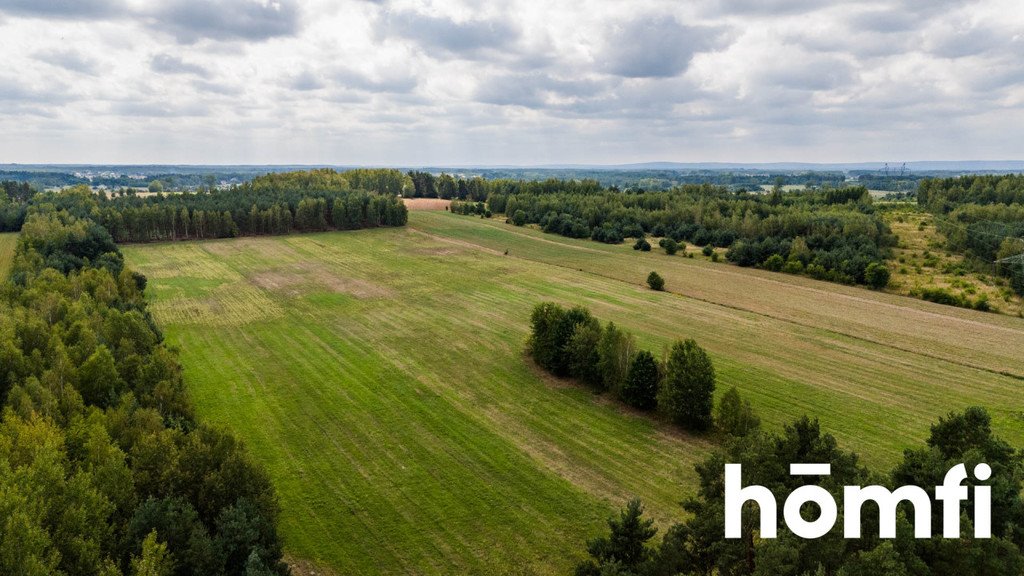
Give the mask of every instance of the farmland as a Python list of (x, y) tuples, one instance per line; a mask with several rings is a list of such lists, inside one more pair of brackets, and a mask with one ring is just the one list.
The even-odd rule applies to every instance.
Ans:
[[(541, 300), (586, 304), (597, 316), (635, 331), (642, 347), (659, 351), (679, 337), (695, 337), (716, 361), (720, 391), (736, 385), (770, 428), (809, 413), (874, 467), (891, 467), (906, 446), (920, 442), (935, 419), (949, 410), (977, 403), (990, 409), (997, 432), (1017, 444), (1024, 440), (1024, 416), (1014, 409), (1024, 374), (1024, 321), (942, 306), (883, 293), (721, 264), (548, 235), (500, 222), (419, 210), (410, 215), (409, 228), (125, 247), (128, 262), (150, 278), (151, 309), (171, 344), (181, 348), (186, 380), (201, 416), (236, 431), (272, 473), (283, 506), (282, 529), (293, 562), (339, 573), (566, 573), (582, 552), (582, 540), (599, 532), (605, 516), (632, 494), (642, 497), (662, 528), (681, 515), (677, 502), (693, 491), (693, 467), (713, 446), (708, 440), (688, 436), (572, 385), (545, 377), (522, 354), (530, 308)], [(651, 269), (665, 276), (667, 293), (648, 292), (641, 283)]]
[(11, 233), (4, 233), (0, 235), (0, 278), (6, 278), (14, 253), (16, 244), (17, 234)]

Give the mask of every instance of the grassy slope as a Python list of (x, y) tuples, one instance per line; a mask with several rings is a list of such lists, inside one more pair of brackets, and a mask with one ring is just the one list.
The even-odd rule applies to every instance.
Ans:
[(12, 261), (16, 244), (17, 233), (2, 233), (0, 236), (0, 281), (6, 278)]
[(912, 205), (902, 210), (885, 213), (886, 220), (900, 239), (899, 246), (894, 249), (894, 259), (888, 262), (893, 275), (890, 290), (904, 295), (919, 287), (940, 287), (974, 300), (981, 294), (986, 294), (995, 311), (1016, 316), (1024, 312), (1024, 300), (1013, 292), (1006, 279), (995, 275), (994, 269), (984, 274), (965, 270), (957, 272), (957, 268), (964, 263), (964, 256), (947, 252), (945, 236), (937, 230), (933, 215), (922, 211)]
[[(549, 381), (530, 367), (521, 354), (530, 307), (542, 299), (588, 304), (596, 314), (638, 332), (642, 345), (659, 351), (676, 337), (695, 337), (712, 352), (723, 386), (738, 385), (771, 426), (805, 413), (818, 414), (844, 445), (858, 449), (873, 466), (889, 466), (943, 412), (977, 402), (993, 410), (998, 431), (1019, 444), (1024, 437), (1024, 424), (1014, 410), (1021, 381), (998, 373), (1023, 374), (1024, 322), (803, 279), (565, 239), (446, 213), (413, 213), (410, 228), (126, 248), (130, 262), (150, 277), (156, 317), (172, 342), (182, 347), (187, 379), (203, 416), (236, 429), (272, 471), (284, 506), (283, 528), (290, 553), (344, 573), (499, 573), (531, 568), (540, 573), (566, 573), (587, 537), (599, 531), (604, 516), (631, 494), (641, 495), (664, 525), (680, 514), (676, 503), (693, 489), (692, 465), (707, 453), (708, 445), (626, 412), (579, 389)], [(670, 293), (652, 293), (639, 284), (654, 267), (667, 277)]]

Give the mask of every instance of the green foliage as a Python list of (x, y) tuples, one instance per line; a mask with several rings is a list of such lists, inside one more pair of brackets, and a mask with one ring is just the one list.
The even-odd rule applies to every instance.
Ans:
[(532, 333), (529, 342), (529, 349), (535, 361), (542, 367), (558, 376), (570, 375), (571, 358), (568, 352), (570, 342), (579, 325), (592, 325), (596, 328), (596, 321), (584, 307), (576, 307), (566, 310), (554, 303), (543, 303), (536, 306), (531, 315)]
[(568, 343), (566, 349), (569, 359), (569, 373), (591, 387), (599, 390), (603, 388), (603, 376), (600, 370), (600, 344), (602, 332), (599, 322), (595, 319), (591, 319), (576, 325)]
[(652, 539), (657, 532), (653, 519), (643, 519), (643, 506), (637, 498), (629, 501), (626, 507), (619, 513), (618, 517), (611, 517), (608, 521), (610, 536), (597, 538), (588, 542), (587, 546), (588, 552), (592, 559), (580, 564), (575, 571), (577, 576), (616, 574), (623, 575), (644, 573), (649, 567), (653, 558), (653, 551), (648, 545), (648, 541)]
[[(407, 220), (407, 210), (396, 194), (408, 186), (407, 177), (396, 171), (357, 170), (341, 173), (329, 169), (268, 174), (241, 185), (219, 190), (212, 189), (189, 193), (162, 194), (143, 198), (131, 195), (94, 199), (95, 210), (78, 206), (71, 212), (80, 217), (95, 217), (117, 242), (141, 242), (183, 239), (223, 238), (244, 235), (285, 234), (294, 231), (317, 231), (329, 229), (354, 229), (384, 226), (404, 226)], [(68, 192), (46, 194), (46, 202), (59, 202)]]
[(742, 400), (738, 391), (735, 386), (722, 395), (716, 413), (715, 423), (720, 430), (732, 436), (740, 437), (745, 436), (758, 429), (760, 425), (760, 420), (754, 412), (749, 401)]
[[(5, 403), (0, 423), (0, 510), (7, 519), (0, 531), (0, 574), (115, 574), (130, 570), (142, 574), (240, 574), (250, 550), (258, 549), (276, 574), (286, 572), (276, 528), (277, 509), (274, 493), (264, 472), (251, 463), (242, 448), (231, 436), (211, 430), (194, 419), (175, 353), (165, 347), (145, 305), (146, 278), (129, 270), (105, 229), (86, 216), (98, 212), (96, 198), (78, 189), (55, 195), (37, 194), (21, 233), (12, 268), (13, 281), (0, 294), (0, 358), (3, 362), (0, 391)], [(247, 524), (244, 556), (231, 548), (233, 524), (222, 520), (244, 504)], [(168, 546), (156, 542), (155, 529)]]
[(649, 351), (640, 350), (633, 358), (620, 393), (620, 399), (626, 404), (642, 410), (651, 410), (657, 406), (657, 395), (660, 378), (660, 368), (657, 361)]
[(776, 253), (767, 258), (762, 265), (764, 269), (775, 272), (779, 272), (783, 269), (785, 262), (782, 255)]
[(142, 546), (142, 552), (140, 557), (134, 557), (131, 562), (131, 576), (170, 576), (173, 566), (173, 561), (167, 549), (167, 544), (157, 541), (157, 533), (154, 529), (144, 540)]
[[(505, 210), (516, 215), (522, 210), (518, 223), (537, 223), (547, 232), (578, 238), (589, 236), (600, 242), (619, 243), (624, 236), (641, 236), (646, 233), (680, 242), (685, 241), (709, 247), (730, 247), (727, 258), (742, 266), (763, 266), (771, 259), (770, 269), (781, 269), (798, 238), (800, 259), (813, 260), (827, 271), (826, 279), (841, 282), (864, 282), (864, 272), (869, 263), (884, 259), (896, 240), (877, 212), (866, 189), (862, 187), (826, 188), (817, 191), (779, 192), (770, 196), (705, 185), (684, 185), (662, 192), (634, 193), (596, 187), (581, 191), (577, 185), (569, 182), (557, 182), (541, 190), (512, 192), (507, 198)], [(638, 240), (634, 248), (642, 251), (643, 243)]]
[(884, 288), (888, 285), (890, 278), (890, 272), (884, 263), (876, 262), (872, 262), (865, 270), (865, 282), (873, 288), (878, 289)]
[[(1024, 566), (1020, 547), (1024, 542), (1020, 528), (1024, 523), (1022, 484), (1024, 477), (1024, 455), (991, 434), (989, 414), (977, 407), (962, 412), (950, 414), (933, 426), (926, 447), (906, 451), (903, 462), (884, 480), (860, 465), (855, 454), (841, 450), (832, 436), (821, 432), (818, 422), (804, 417), (784, 427), (780, 434), (755, 430), (736, 438), (696, 467), (700, 482), (698, 493), (683, 504), (690, 518), (668, 530), (659, 547), (644, 548), (641, 556), (647, 561), (631, 573), (655, 576), (682, 574), (778, 575), (829, 574), (856, 576), (931, 574), (969, 575), (1018, 574)], [(955, 464), (985, 462), (992, 466), (992, 522), (992, 539), (945, 539), (936, 529), (930, 539), (916, 539), (906, 513), (898, 514), (895, 540), (879, 540), (877, 515), (865, 514), (862, 539), (845, 540), (842, 520), (820, 540), (798, 539), (781, 523), (777, 539), (758, 539), (758, 510), (754, 505), (744, 509), (741, 538), (724, 540), (724, 463), (741, 463), (744, 483), (769, 486), (780, 504), (807, 480), (788, 474), (789, 464), (803, 462), (829, 463), (832, 474), (816, 482), (841, 503), (844, 486), (880, 483), (891, 489), (901, 485), (940, 486), (947, 471)], [(610, 548), (604, 540), (587, 543), (593, 559), (581, 565), (577, 574), (600, 574), (600, 568), (616, 558), (600, 553)], [(932, 526), (941, 526), (942, 506), (934, 501)], [(966, 507), (967, 533), (972, 529), (973, 507)], [(621, 518), (636, 518), (635, 506)]]
[(664, 290), (665, 282), (663, 278), (656, 272), (652, 271), (648, 276), (646, 281), (650, 289), (657, 291), (661, 291)]
[(614, 323), (608, 322), (603, 332), (598, 346), (599, 370), (604, 388), (618, 395), (625, 383), (630, 363), (635, 347), (635, 339), (633, 335), (616, 327)]
[(691, 339), (673, 343), (666, 366), (664, 381), (658, 396), (658, 408), (675, 423), (689, 430), (696, 431), (708, 430), (712, 423), (713, 396), (715, 387), (715, 372), (711, 361), (706, 352)]
[(702, 249), (702, 254), (707, 257), (708, 257), (712, 256), (715, 252), (714, 247), (709, 244), (705, 245)]
[(651, 249), (651, 245), (647, 240), (643, 238), (639, 238), (633, 245), (633, 249), (645, 252), (649, 252)]
[(671, 238), (663, 238), (659, 243), (664, 250), (667, 255), (675, 255), (682, 245), (684, 249), (686, 244), (681, 244), (675, 240)]

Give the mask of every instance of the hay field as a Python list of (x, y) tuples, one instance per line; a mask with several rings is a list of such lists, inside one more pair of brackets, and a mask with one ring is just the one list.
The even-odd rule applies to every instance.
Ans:
[[(477, 218), (427, 211), (411, 213), (409, 228), (125, 247), (129, 263), (149, 276), (154, 315), (171, 343), (181, 348), (186, 379), (202, 416), (235, 430), (269, 468), (283, 501), (282, 529), (290, 557), (303, 567), (340, 574), (386, 573), (565, 574), (583, 554), (583, 540), (602, 532), (604, 517), (633, 494), (643, 498), (663, 528), (682, 515), (677, 503), (695, 490), (693, 467), (712, 446), (537, 371), (522, 354), (530, 308), (540, 300), (587, 304), (597, 316), (636, 331), (642, 346), (659, 351), (677, 338), (694, 337), (710, 351), (719, 372), (720, 390), (736, 384), (770, 427), (804, 414), (819, 415), (824, 426), (878, 469), (895, 463), (904, 447), (919, 442), (938, 415), (975, 403), (990, 408), (998, 432), (1020, 446), (1024, 433), (1018, 398), (1024, 372), (1024, 320), (945, 307), (906, 298), (708, 262), (566, 239)], [(652, 268), (666, 277), (668, 292), (655, 294), (641, 285)]]

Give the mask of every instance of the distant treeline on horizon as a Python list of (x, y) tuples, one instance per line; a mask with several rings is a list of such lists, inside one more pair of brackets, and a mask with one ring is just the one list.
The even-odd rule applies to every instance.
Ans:
[[(995, 170), (979, 165), (978, 169), (953, 170), (943, 169), (912, 170), (896, 165), (875, 169), (857, 164), (842, 169), (837, 165), (732, 165), (694, 165), (658, 164), (612, 167), (590, 166), (538, 167), (472, 167), (438, 166), (393, 168), (405, 172), (422, 172), (434, 175), (449, 174), (457, 178), (510, 179), (532, 181), (552, 179), (592, 179), (605, 186), (662, 190), (685, 184), (710, 184), (750, 190), (766, 186), (840, 186), (848, 182), (854, 182), (873, 190), (904, 192), (914, 190), (921, 179), (972, 174), (1006, 174), (1015, 170)], [(266, 174), (322, 168), (349, 170), (355, 166), (308, 166), (286, 165), (277, 166), (109, 165), (30, 165), (0, 164), (0, 180), (28, 183), (37, 189), (60, 188), (78, 185), (109, 188), (147, 188), (156, 181), (162, 190), (192, 190), (206, 186), (226, 186), (244, 183)]]

